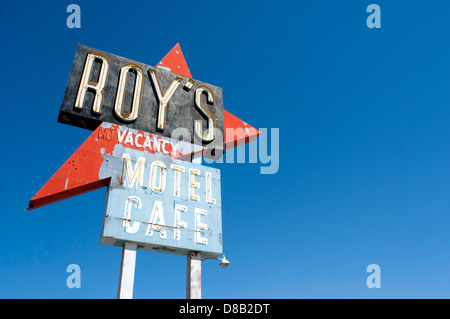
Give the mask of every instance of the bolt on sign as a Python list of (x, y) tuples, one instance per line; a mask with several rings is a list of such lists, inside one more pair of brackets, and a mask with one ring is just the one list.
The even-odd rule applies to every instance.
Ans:
[[(174, 130), (178, 128), (185, 128), (189, 131), (192, 143), (198, 144), (207, 148), (216, 147), (223, 150), (224, 138), (223, 98), (221, 88), (171, 72), (160, 67), (155, 67), (82, 45), (78, 45), (59, 114), (58, 121), (64, 123), (92, 130), (96, 129), (101, 122), (107, 122), (121, 125), (147, 132), (156, 133), (166, 137), (171, 137)], [(211, 157), (218, 158), (222, 152), (216, 155), (213, 151)]]
[(220, 170), (182, 161), (173, 159), (161, 153), (153, 154), (132, 149), (127, 149), (122, 153), (122, 158), (115, 157), (117, 163), (112, 163), (113, 167), (119, 164), (121, 173), (119, 186), (109, 186), (108, 191), (102, 226), (100, 244), (122, 247), (125, 242), (137, 242), (140, 249), (182, 255), (186, 255), (193, 251), (198, 251), (206, 258), (215, 258), (222, 254), (221, 198), (220, 193)]

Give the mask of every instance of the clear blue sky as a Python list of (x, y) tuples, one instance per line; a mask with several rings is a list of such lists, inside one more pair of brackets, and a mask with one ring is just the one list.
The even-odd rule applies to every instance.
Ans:
[[(0, 298), (116, 298), (122, 249), (98, 245), (105, 193), (103, 189), (28, 212), (24, 211), (28, 201), (87, 137), (90, 131), (58, 123), (57, 118), (76, 47), (78, 43), (152, 65), (156, 64), (179, 41), (194, 78), (223, 88), (225, 109), (258, 128), (280, 128), (280, 169), (275, 175), (260, 175), (260, 164), (221, 164), (222, 187), (224, 251), (232, 266), (224, 270), (213, 261), (203, 262), (203, 298), (450, 298), (450, 43), (450, 1), (387, 1), (383, 0), (309, 1), (129, 1), (6, 1), (0, 6), (2, 141), (0, 200), (2, 219), (0, 263)], [(186, 257), (139, 251), (137, 255), (134, 298), (185, 298)], [(369, 289), (366, 285), (366, 266), (377, 263), (381, 268), (381, 289)], [(381, 6), (381, 29), (368, 29), (366, 8), (371, 2)], [(68, 29), (66, 8), (72, 2), (81, 6), (81, 29)], [(81, 289), (68, 289), (66, 266), (75, 263), (81, 267)]]

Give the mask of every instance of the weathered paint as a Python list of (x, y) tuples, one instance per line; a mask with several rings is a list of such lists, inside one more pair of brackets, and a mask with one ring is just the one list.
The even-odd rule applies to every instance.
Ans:
[(249, 143), (256, 140), (260, 134), (260, 131), (248, 124), (243, 121), (237, 117), (225, 110), (224, 109), (224, 114), (225, 134), (224, 138), (225, 142), (224, 146), (224, 150), (230, 149), (237, 146)]
[[(30, 201), (28, 208), (29, 210), (71, 197), (100, 188), (107, 186), (113, 176), (113, 171), (101, 170), (102, 164), (106, 165), (112, 156), (114, 150), (120, 147), (123, 149), (133, 149), (151, 154), (160, 153), (177, 158), (182, 158), (187, 156), (191, 153), (191, 149), (202, 150), (201, 146), (173, 140), (159, 135), (135, 130), (122, 126), (114, 125), (107, 123), (102, 123), (74, 153), (69, 158), (47, 182), (36, 194)], [(122, 153), (117, 153), (117, 157), (122, 161)]]
[(192, 78), (190, 71), (187, 64), (180, 46), (178, 42), (161, 61), (157, 65), (158, 68), (162, 68), (177, 74), (190, 78)]
[[(222, 254), (222, 234), (220, 180), (220, 170), (184, 161), (175, 160), (162, 153), (153, 154), (132, 149), (124, 149), (119, 145), (103, 169), (108, 170), (115, 170), (122, 178), (112, 182), (108, 190), (104, 213), (100, 243), (106, 245), (121, 246), (126, 242), (137, 242), (140, 249), (175, 254), (186, 255), (193, 251), (200, 251), (202, 256), (214, 258)], [(118, 158), (118, 153), (128, 160)]]
[[(29, 202), (28, 210), (30, 210), (97, 189), (108, 186), (112, 176), (106, 176), (102, 179), (99, 179), (98, 172), (103, 161), (102, 152), (102, 147), (104, 152), (111, 147), (110, 138), (112, 138), (111, 132), (108, 128), (112, 127), (105, 123), (105, 126), (100, 125), (90, 136), (68, 159), (48, 181), (44, 185)], [(257, 138), (260, 132), (251, 126), (224, 109), (224, 122), (225, 132), (229, 127), (237, 134), (225, 134), (224, 139), (224, 148), (228, 149), (246, 143), (253, 141)], [(168, 68), (174, 73), (191, 78), (191, 75), (178, 43), (161, 61), (158, 65)], [(205, 152), (205, 148), (199, 147), (195, 145), (185, 145), (184, 148), (179, 148), (180, 153), (177, 154), (177, 158), (187, 160), (196, 154)]]
[[(58, 118), (60, 122), (93, 130), (102, 122), (108, 122), (148, 132), (156, 133), (169, 138), (176, 128), (185, 128), (190, 132), (191, 142), (207, 147), (212, 140), (223, 144), (223, 100), (221, 88), (168, 71), (167, 68), (156, 68), (152, 66), (82, 45), (78, 45)], [(217, 128), (222, 134), (216, 134), (209, 139), (201, 138), (201, 134), (210, 128)], [(198, 120), (201, 124), (201, 128), (194, 125)]]
[[(260, 131), (250, 125), (226, 110), (224, 108), (223, 112), (225, 137), (224, 138), (224, 150), (225, 150), (244, 144), (254, 141), (260, 135)], [(191, 74), (179, 44), (177, 43), (161, 61), (157, 65), (157, 67), (166, 69), (174, 73), (187, 77), (192, 78)], [(236, 134), (227, 134), (227, 131), (235, 133)]]

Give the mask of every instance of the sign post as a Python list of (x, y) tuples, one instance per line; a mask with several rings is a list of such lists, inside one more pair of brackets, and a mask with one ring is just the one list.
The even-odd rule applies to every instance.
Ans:
[(120, 274), (119, 281), (119, 285), (117, 299), (132, 299), (133, 293), (134, 280), (135, 268), (136, 256), (137, 244), (130, 242), (126, 242), (122, 249), (122, 256)]
[[(186, 299), (201, 299), (201, 253), (193, 251), (187, 255), (187, 260), (186, 293)], [(203, 158), (197, 154), (192, 157), (192, 163), (201, 164)]]
[(187, 277), (186, 298), (189, 299), (201, 299), (201, 253), (192, 251), (187, 257)]

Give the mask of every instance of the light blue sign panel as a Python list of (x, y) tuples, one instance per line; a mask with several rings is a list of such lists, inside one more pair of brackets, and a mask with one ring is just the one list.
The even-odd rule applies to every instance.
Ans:
[(203, 257), (216, 257), (222, 254), (222, 233), (221, 210), (220, 181), (220, 170), (188, 162), (176, 160), (162, 154), (152, 154), (129, 149), (123, 152), (121, 160), (109, 161), (117, 173), (108, 189), (101, 234), (100, 244), (116, 246), (122, 246), (126, 241), (138, 243), (138, 249), (183, 255), (187, 255), (192, 251), (200, 251)]

